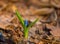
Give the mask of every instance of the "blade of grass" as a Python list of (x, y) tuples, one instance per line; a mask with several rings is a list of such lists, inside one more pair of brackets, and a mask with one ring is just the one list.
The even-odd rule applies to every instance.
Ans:
[(30, 23), (28, 27), (27, 26), (28, 29), (34, 25), (38, 20), (38, 17), (34, 22)]
[(29, 36), (25, 34), (29, 32), (26, 31), (28, 31), (26, 25), (24, 23), (24, 19), (23, 21), (22, 17), (18, 11), (16, 11), (16, 15), (21, 23), (22, 26), (24, 30), (23, 29), (25, 38), (26, 38), (26, 36)]
[(18, 11), (17, 9), (16, 11), (16, 15), (21, 23), (21, 24), (24, 28), (24, 21), (22, 17)]

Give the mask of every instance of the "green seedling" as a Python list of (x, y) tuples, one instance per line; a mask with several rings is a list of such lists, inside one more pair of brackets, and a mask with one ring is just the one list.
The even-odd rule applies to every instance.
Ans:
[[(28, 21), (25, 20), (24, 21), (21, 15), (18, 10), (16, 10), (16, 15), (18, 18), (24, 30), (23, 31), (24, 32), (24, 37), (27, 39), (28, 38), (28, 32), (29, 32), (29, 30), (38, 21), (38, 18), (36, 20), (28, 25)], [(28, 26), (27, 25), (28, 25)]]

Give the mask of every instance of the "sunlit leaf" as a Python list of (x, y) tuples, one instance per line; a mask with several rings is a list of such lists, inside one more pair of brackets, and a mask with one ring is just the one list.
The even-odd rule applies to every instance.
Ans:
[(29, 24), (28, 29), (32, 27), (38, 20), (38, 17), (35, 21)]
[(16, 15), (21, 23), (24, 28), (24, 21), (22, 17), (18, 11), (16, 9)]

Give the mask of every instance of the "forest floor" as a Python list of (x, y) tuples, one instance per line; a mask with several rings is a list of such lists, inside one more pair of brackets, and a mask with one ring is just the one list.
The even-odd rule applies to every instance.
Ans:
[[(0, 3), (0, 44), (60, 44), (60, 1), (58, 0), (53, 0), (49, 1), (51, 0), (47, 0), (43, 1), (45, 0), (39, 0), (41, 1), (37, 0), (31, 0), (33, 1), (28, 0), (24, 0), (26, 1), (22, 0), (17, 1), (19, 0), (1, 0)], [(15, 9), (14, 7), (16, 7), (25, 21), (26, 18), (29, 22), (33, 22), (36, 18), (39, 18), (39, 20), (34, 26), (30, 28), (29, 33), (28, 40), (26, 41), (24, 40), (23, 33), (23, 29), (16, 15), (15, 14), (14, 8)], [(3, 37), (1, 39), (1, 35), (2, 33)]]

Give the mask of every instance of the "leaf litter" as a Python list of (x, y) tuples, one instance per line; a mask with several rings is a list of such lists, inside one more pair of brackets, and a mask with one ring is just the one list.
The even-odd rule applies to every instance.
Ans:
[[(59, 0), (50, 0), (52, 1), (48, 0), (31, 0), (33, 1), (29, 0), (28, 1), (26, 0), (26, 2), (23, 0), (17, 1), (19, 0), (8, 0), (4, 1), (6, 0), (1, 0), (0, 3), (1, 1), (0, 8), (0, 33), (2, 33), (4, 37), (3, 38), (5, 38), (5, 42), (4, 39), (2, 41), (1, 43), (0, 41), (1, 44), (5, 44), (3, 43), (8, 44), (60, 44), (60, 29), (59, 31), (60, 27), (60, 20), (59, 22), (60, 18), (60, 8), (59, 10), (60, 6), (59, 2), (60, 2)], [(29, 33), (28, 40), (26, 41), (24, 40), (23, 33), (23, 29), (18, 19), (15, 15), (15, 6), (21, 14), (21, 15), (25, 21), (25, 19), (28, 19), (29, 22), (32, 22), (36, 19), (34, 18), (39, 18), (39, 21), (32, 27), (31, 28), (29, 31)]]

